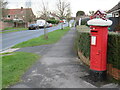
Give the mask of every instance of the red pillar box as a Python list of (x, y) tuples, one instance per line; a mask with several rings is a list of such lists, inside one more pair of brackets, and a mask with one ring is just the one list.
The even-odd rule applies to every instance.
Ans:
[(106, 59), (107, 55), (106, 56), (107, 52), (107, 47), (108, 31), (108, 25), (109, 27), (112, 23), (112, 21), (108, 20), (104, 20), (100, 18), (94, 18), (96, 19), (92, 19), (87, 22), (88, 24), (89, 26), (90, 24), (91, 30), (90, 29), (91, 35), (91, 42), (90, 46), (91, 44), (90, 49), (90, 67), (91, 73), (90, 73), (92, 77), (96, 80), (101, 80), (105, 79), (106, 70), (108, 69), (106, 69), (107, 65), (106, 61), (107, 62), (106, 60), (108, 59)]

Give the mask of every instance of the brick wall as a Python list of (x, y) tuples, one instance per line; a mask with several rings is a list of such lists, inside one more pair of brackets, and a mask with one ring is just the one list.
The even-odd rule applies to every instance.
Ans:
[[(112, 64), (107, 64), (107, 74), (113, 77), (114, 79), (119, 80), (120, 80), (120, 70), (116, 68), (114, 68)], [(87, 58), (80, 52), (82, 51), (78, 51), (78, 55), (81, 61), (88, 66), (90, 66), (90, 62), (89, 58)]]
[(13, 27), (14, 25), (14, 23), (6, 22), (4, 22), (0, 21), (0, 30), (2, 30), (7, 27)]
[[(0, 21), (0, 30), (2, 30), (7, 27), (14, 27), (14, 23), (6, 22)], [(34, 21), (35, 22), (27, 23), (18, 23), (16, 27), (28, 27), (29, 24), (32, 24), (36, 22)]]

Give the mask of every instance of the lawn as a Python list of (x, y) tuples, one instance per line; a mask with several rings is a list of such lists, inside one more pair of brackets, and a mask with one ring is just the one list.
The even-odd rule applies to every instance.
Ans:
[(28, 30), (28, 28), (19, 28), (11, 27), (7, 27), (9, 28), (4, 28), (6, 29), (2, 30), (2, 32), (0, 32), (1, 33), (4, 33), (15, 32), (19, 31)]
[(13, 52), (12, 54), (11, 52), (11, 56), (9, 52), (9, 55), (2, 56), (2, 87), (4, 88), (9, 86), (10, 85), (16, 84), (15, 83), (20, 81), (21, 76), (23, 75), (26, 70), (27, 72), (27, 68), (28, 70), (32, 64), (34, 64), (35, 61), (38, 60), (39, 56), (35, 54), (24, 52)]
[(7, 30), (19, 29), (23, 29), (24, 28), (12, 27), (7, 27), (2, 31)]
[(12, 47), (15, 48), (20, 48), (25, 47), (36, 46), (40, 45), (51, 44), (55, 43), (59, 40), (60, 40), (62, 36), (66, 34), (69, 30), (71, 28), (67, 27), (63, 30), (58, 30), (51, 32), (48, 33), (48, 39), (46, 40), (44, 39), (44, 35), (40, 36), (41, 37), (34, 38), (24, 42), (18, 44)]

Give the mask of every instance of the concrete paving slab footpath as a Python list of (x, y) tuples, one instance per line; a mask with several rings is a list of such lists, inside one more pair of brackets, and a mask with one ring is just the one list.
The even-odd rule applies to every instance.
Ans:
[[(88, 68), (84, 67), (84, 64), (78, 59), (73, 47), (74, 47), (74, 45), (75, 29), (73, 28), (64, 36), (63, 36), (61, 40), (55, 44), (49, 45), (36, 46), (32, 47), (28, 47), (17, 50), (18, 51), (32, 52), (35, 53), (42, 55), (42, 58), (35, 63), (22, 77), (20, 82), (15, 85), (14, 85), (9, 88), (98, 88), (95, 86), (81, 78), (89, 75), (88, 70)], [(109, 85), (107, 87), (111, 88), (109, 86)]]

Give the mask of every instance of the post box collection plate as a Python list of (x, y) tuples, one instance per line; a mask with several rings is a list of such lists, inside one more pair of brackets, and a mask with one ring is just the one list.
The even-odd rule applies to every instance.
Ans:
[(91, 45), (96, 45), (96, 36), (91, 36)]

